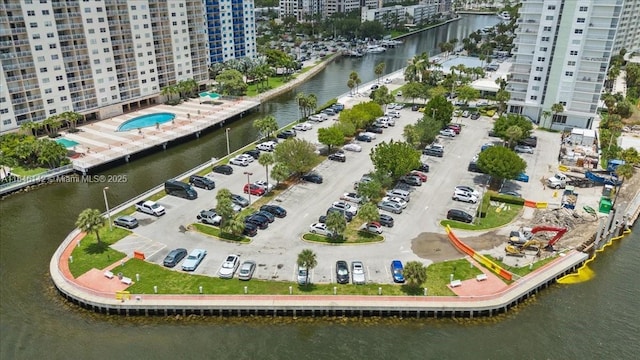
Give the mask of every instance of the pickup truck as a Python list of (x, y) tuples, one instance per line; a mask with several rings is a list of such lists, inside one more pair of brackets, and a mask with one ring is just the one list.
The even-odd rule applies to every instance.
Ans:
[(161, 216), (165, 214), (165, 208), (162, 206), (153, 201), (141, 201), (135, 204), (135, 206), (136, 210), (147, 214), (157, 216)]

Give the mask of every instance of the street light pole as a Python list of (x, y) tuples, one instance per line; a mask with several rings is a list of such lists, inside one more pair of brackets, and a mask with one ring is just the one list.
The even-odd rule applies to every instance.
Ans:
[(435, 119), (435, 114), (437, 111), (436, 107), (435, 109), (434, 107), (432, 110), (432, 119)]
[(254, 174), (250, 172), (248, 172), (247, 171), (243, 173), (247, 175), (248, 194), (249, 206), (251, 203), (251, 189), (250, 176)]
[(109, 190), (109, 187), (104, 187), (103, 190), (103, 194), (105, 203), (106, 211), (108, 216), (109, 228), (111, 232), (112, 230), (112, 225), (111, 220), (110, 211), (108, 203), (106, 191)]
[(229, 136), (229, 134), (230, 128), (226, 128), (225, 132), (226, 134), (226, 138), (227, 152), (227, 156), (231, 155), (230, 154)]

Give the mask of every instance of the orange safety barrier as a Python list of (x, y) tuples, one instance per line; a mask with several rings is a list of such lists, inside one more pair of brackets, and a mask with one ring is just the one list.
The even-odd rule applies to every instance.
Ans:
[(145, 257), (144, 253), (138, 251), (134, 251), (134, 258), (142, 260), (145, 260)]
[(525, 207), (529, 207), (536, 208), (537, 206), (537, 202), (528, 200), (525, 200), (524, 205)]
[(452, 232), (450, 227), (447, 224), (446, 231), (450, 240), (453, 244), (453, 245), (464, 253), (471, 256), (474, 259), (496, 274), (505, 279), (511, 281), (512, 279), (512, 274), (484, 256), (478, 253), (470, 247), (463, 242), (458, 239), (456, 235)]

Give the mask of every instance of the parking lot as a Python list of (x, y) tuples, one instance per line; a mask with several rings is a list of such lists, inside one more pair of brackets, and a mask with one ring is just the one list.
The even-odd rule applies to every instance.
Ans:
[[(254, 278), (287, 281), (296, 281), (297, 256), (303, 249), (310, 248), (316, 253), (318, 264), (311, 272), (311, 281), (318, 283), (335, 283), (335, 264), (336, 260), (363, 261), (366, 269), (367, 281), (377, 283), (392, 283), (389, 265), (394, 258), (404, 262), (418, 260), (428, 265), (432, 260), (417, 257), (411, 249), (411, 241), (422, 233), (445, 233), (439, 223), (451, 208), (461, 209), (473, 214), (477, 205), (455, 201), (451, 198), (456, 185), (473, 186), (481, 192), (488, 179), (486, 175), (468, 172), (467, 164), (485, 143), (498, 140), (487, 135), (493, 121), (482, 116), (478, 121), (467, 118), (454, 118), (453, 122), (462, 123), (462, 132), (454, 138), (442, 137), (438, 140), (446, 147), (443, 158), (422, 156), (422, 160), (430, 165), (427, 182), (413, 191), (410, 202), (402, 214), (394, 215), (395, 227), (383, 229), (384, 242), (374, 244), (335, 246), (304, 242), (302, 236), (344, 192), (352, 191), (354, 183), (364, 174), (373, 170), (368, 152), (380, 141), (401, 140), (403, 127), (418, 120), (424, 114), (404, 108), (395, 126), (388, 128), (373, 141), (360, 143), (363, 152), (346, 152), (346, 162), (324, 161), (314, 170), (325, 178), (322, 184), (301, 182), (278, 195), (274, 202), (288, 211), (287, 218), (278, 218), (265, 230), (260, 230), (250, 244), (240, 244), (223, 241), (186, 229), (189, 224), (196, 222), (196, 216), (201, 210), (216, 207), (215, 194), (218, 189), (227, 188), (240, 195), (247, 178), (246, 171), (251, 172), (251, 182), (266, 179), (265, 169), (255, 161), (246, 167), (235, 166), (233, 175), (209, 174), (216, 182), (216, 190), (197, 189), (199, 196), (195, 201), (168, 196), (158, 202), (166, 208), (166, 215), (159, 218), (140, 213), (133, 214), (140, 220), (141, 226), (133, 230), (134, 234), (117, 243), (114, 247), (130, 255), (136, 250), (144, 252), (148, 261), (160, 264), (167, 253), (174, 248), (182, 247), (190, 251), (196, 248), (207, 249), (208, 255), (194, 273), (215, 276), (227, 254), (239, 254), (242, 260), (254, 260), (258, 264)], [(556, 159), (559, 142), (557, 134), (538, 132), (538, 146), (533, 154), (520, 154), (528, 163), (527, 173), (531, 179), (530, 183), (506, 182), (505, 188), (521, 193), (525, 198), (538, 195), (542, 187), (537, 179), (547, 173)], [(317, 128), (333, 125), (333, 118), (320, 123), (313, 123), (313, 129), (305, 132), (298, 131), (297, 137), (317, 144)], [(181, 271), (179, 265), (173, 270)]]

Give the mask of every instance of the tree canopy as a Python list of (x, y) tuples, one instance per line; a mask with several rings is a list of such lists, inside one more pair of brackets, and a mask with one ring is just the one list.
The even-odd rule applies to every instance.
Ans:
[(504, 179), (514, 179), (520, 174), (524, 172), (526, 168), (526, 163), (518, 154), (506, 147), (500, 146), (492, 146), (480, 153), (477, 161), (477, 165), (484, 173), (488, 174), (492, 177), (491, 188), (495, 189), (498, 188)]
[(316, 149), (314, 145), (306, 140), (294, 138), (289, 138), (277, 146), (274, 151), (274, 155), (277, 162), (286, 164), (287, 168), (292, 172), (300, 174), (307, 172), (312, 169), (315, 163)]
[(336, 125), (331, 126), (326, 128), (318, 128), (318, 140), (320, 143), (328, 146), (329, 154), (333, 146), (339, 146), (344, 144), (344, 134), (342, 130)]
[(377, 172), (390, 175), (393, 179), (397, 179), (414, 169), (420, 164), (420, 154), (409, 144), (405, 142), (395, 142), (391, 139), (390, 142), (382, 142), (372, 149), (370, 153), (370, 157)]
[[(531, 136), (531, 132), (533, 129), (533, 124), (528, 120), (522, 116), (515, 114), (510, 113), (508, 114), (504, 114), (495, 121), (493, 131), (501, 138), (507, 141), (517, 141)], [(519, 137), (510, 138), (514, 133), (508, 134), (507, 130), (515, 126), (521, 129), (521, 133)]]

